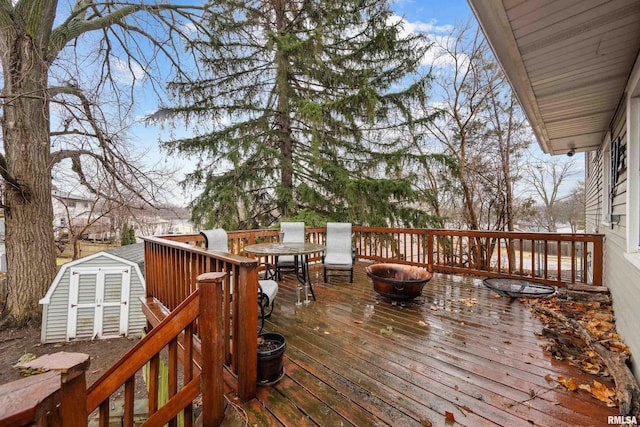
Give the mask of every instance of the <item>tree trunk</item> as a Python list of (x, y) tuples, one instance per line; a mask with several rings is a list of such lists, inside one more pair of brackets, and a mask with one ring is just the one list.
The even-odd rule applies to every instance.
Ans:
[[(53, 233), (53, 211), (51, 195), (51, 166), (49, 133), (48, 68), (46, 50), (47, 42), (55, 12), (56, 3), (44, 0), (26, 4), (13, 17), (12, 27), (7, 27), (6, 21), (0, 35), (0, 52), (2, 59), (4, 85), (2, 94), (5, 102), (3, 109), (2, 124), (6, 166), (2, 171), (5, 189), (4, 199), (6, 226), (7, 274), (8, 294), (6, 313), (13, 324), (22, 325), (39, 321), (40, 315), (39, 299), (43, 297), (56, 273), (55, 243)], [(35, 22), (34, 16), (39, 17), (41, 21)], [(19, 16), (20, 11), (28, 16)]]
[[(282, 158), (281, 171), (281, 181), (282, 193), (279, 197), (279, 201), (281, 213), (285, 217), (295, 213), (290, 211), (293, 207), (293, 141), (291, 129), (289, 84), (288, 78), (290, 70), (289, 58), (280, 48), (277, 52), (276, 88), (278, 96), (278, 123), (280, 138), (280, 149)], [(274, 0), (274, 4), (276, 19), (276, 27), (280, 35), (287, 33), (286, 25), (285, 2), (282, 0)]]

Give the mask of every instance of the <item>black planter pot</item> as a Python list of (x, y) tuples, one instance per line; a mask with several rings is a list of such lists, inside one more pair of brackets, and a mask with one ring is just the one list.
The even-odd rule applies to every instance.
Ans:
[[(284, 376), (283, 357), (286, 347), (286, 340), (283, 335), (276, 333), (262, 333), (257, 336), (263, 338), (266, 345), (258, 345), (257, 362), (257, 380), (259, 384), (264, 385), (274, 384)], [(265, 350), (260, 348), (268, 346)]]

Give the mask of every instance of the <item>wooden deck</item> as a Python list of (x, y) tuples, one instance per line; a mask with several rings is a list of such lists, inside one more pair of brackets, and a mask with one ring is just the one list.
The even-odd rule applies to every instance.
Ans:
[(546, 341), (536, 335), (542, 325), (520, 301), (497, 297), (477, 279), (436, 274), (423, 291), (422, 296), (411, 303), (397, 304), (376, 295), (364, 270), (365, 263), (358, 263), (353, 284), (348, 284), (348, 278), (332, 276), (328, 284), (323, 284), (321, 266), (312, 266), (311, 270), (317, 301), (307, 305), (296, 305), (295, 279), (289, 275), (282, 281), (272, 317), (265, 323), (265, 330), (284, 334), (287, 340), (284, 378), (274, 386), (258, 387), (258, 398), (243, 405), (228, 405), (224, 426), (244, 425), (335, 426), (347, 425), (440, 426), (458, 425), (473, 426), (598, 426), (607, 425), (607, 415), (617, 415), (617, 408), (610, 408), (583, 390), (569, 391), (557, 383), (558, 377), (573, 378), (577, 384), (591, 384), (594, 379), (612, 386), (601, 378), (585, 374), (567, 362), (556, 360), (541, 347)]

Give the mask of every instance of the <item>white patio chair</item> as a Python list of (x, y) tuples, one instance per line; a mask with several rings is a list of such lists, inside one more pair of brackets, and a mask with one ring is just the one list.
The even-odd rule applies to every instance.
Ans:
[[(274, 280), (258, 280), (258, 301), (260, 308), (260, 317), (262, 321), (262, 325), (264, 324), (264, 318), (270, 317), (273, 310), (275, 301), (279, 288), (278, 283)], [(199, 233), (204, 236), (206, 248), (219, 251), (228, 252), (228, 237), (227, 232), (223, 229), (217, 228), (219, 229), (205, 230)]]
[(326, 224), (325, 253), (323, 256), (324, 272), (324, 282), (327, 283), (327, 274), (328, 270), (348, 270), (350, 273), (350, 283), (353, 283), (353, 269), (355, 261), (355, 252), (352, 246), (352, 223), (330, 223)]
[[(280, 231), (284, 233), (283, 242), (280, 243), (305, 243), (305, 226), (304, 222), (281, 222)], [(294, 255), (285, 255), (276, 257), (275, 263), (276, 273), (278, 280), (281, 280), (282, 272), (285, 271), (299, 273), (299, 270), (302, 266), (300, 258)]]

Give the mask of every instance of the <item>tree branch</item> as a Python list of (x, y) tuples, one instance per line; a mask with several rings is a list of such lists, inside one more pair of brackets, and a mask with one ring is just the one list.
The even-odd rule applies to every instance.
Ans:
[(71, 41), (84, 33), (107, 28), (112, 25), (121, 21), (128, 16), (143, 11), (153, 14), (157, 14), (162, 11), (204, 11), (204, 6), (188, 5), (184, 6), (171, 4), (126, 4), (116, 9), (105, 15), (101, 15), (97, 14), (86, 19), (79, 18), (95, 5), (95, 3), (86, 3), (79, 1), (74, 8), (74, 13), (64, 22), (52, 31), (48, 48), (47, 57), (49, 62), (53, 61), (64, 46)]

